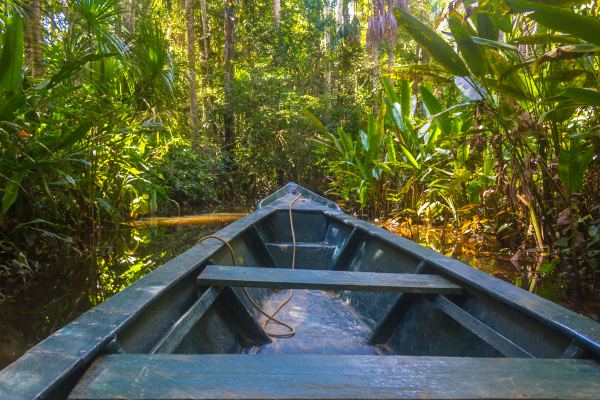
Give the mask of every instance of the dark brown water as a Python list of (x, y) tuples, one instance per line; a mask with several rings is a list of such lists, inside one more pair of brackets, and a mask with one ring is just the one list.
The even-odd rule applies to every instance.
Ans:
[[(215, 232), (253, 210), (237, 208), (224, 213), (191, 215), (169, 218), (150, 218), (130, 223), (126, 228), (99, 232), (96, 243), (101, 243), (96, 249), (96, 263), (91, 254), (74, 254), (63, 259), (60, 265), (47, 265), (34, 274), (26, 274), (11, 281), (6, 287), (0, 288), (4, 301), (0, 296), (0, 370), (10, 364), (30, 348), (63, 326), (140, 278), (190, 248), (202, 237)], [(384, 223), (372, 221), (398, 234), (457, 259), (494, 276), (513, 283), (521, 276), (519, 270), (526, 270), (527, 264), (514, 264), (508, 261), (509, 255), (501, 252), (499, 244), (482, 236), (470, 235), (432, 228), (414, 226), (407, 230), (390, 222)]]
[(97, 232), (96, 263), (92, 262), (92, 254), (74, 254), (63, 259), (60, 265), (43, 266), (35, 273), (12, 277), (0, 291), (0, 370), (14, 361), (30, 348), (54, 332), (143, 276), (192, 247), (202, 237), (217, 231), (251, 211), (238, 208), (226, 213), (204, 214), (170, 218), (149, 218), (130, 223), (122, 229)]

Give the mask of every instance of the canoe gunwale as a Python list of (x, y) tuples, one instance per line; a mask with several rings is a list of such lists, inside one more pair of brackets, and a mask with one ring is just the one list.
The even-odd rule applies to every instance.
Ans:
[[(218, 253), (224, 249), (224, 244), (216, 240), (207, 240), (168, 262), (70, 323), (30, 350), (22, 357), (0, 372), (0, 397), (35, 399), (46, 397), (56, 389), (71, 385), (72, 377), (76, 377), (113, 340), (166, 293), (207, 263)], [(551, 302), (417, 244), (383, 229), (344, 214), (336, 204), (292, 183), (260, 202), (258, 210), (224, 228), (215, 235), (232, 242), (260, 222), (278, 213), (287, 212), (292, 189), (296, 188), (301, 194), (308, 193), (306, 202), (292, 206), (294, 213), (322, 214), (326, 218), (353, 227), (352, 234), (362, 241), (370, 237), (401, 251), (435, 269), (440, 273), (466, 288), (477, 290), (543, 324), (549, 328), (600, 355), (600, 333), (597, 323)], [(75, 334), (87, 336), (78, 341), (74, 339)], [(263, 202), (279, 192), (270, 202)], [(43, 359), (56, 360), (42, 363)]]
[[(531, 317), (549, 327), (580, 343), (600, 356), (600, 330), (589, 325), (598, 323), (588, 318), (577, 314), (563, 307), (494, 277), (456, 260), (450, 258), (393, 233), (361, 220), (352, 217), (342, 212), (323, 211), (325, 215), (362, 231), (368, 235), (375, 237), (387, 244), (401, 250), (432, 267), (471, 287), (479, 290), (497, 300)], [(532, 305), (537, 305), (546, 309), (531, 309)]]

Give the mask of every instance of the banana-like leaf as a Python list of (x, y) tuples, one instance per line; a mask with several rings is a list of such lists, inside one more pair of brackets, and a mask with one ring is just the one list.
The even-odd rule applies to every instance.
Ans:
[(449, 22), (449, 26), (462, 56), (471, 71), (475, 76), (480, 77), (484, 76), (487, 72), (487, 65), (484, 53), (473, 40), (471, 36), (462, 25), (462, 21), (456, 13), (450, 14)]
[(396, 150), (394, 144), (394, 139), (393, 135), (389, 134), (386, 137), (386, 144), (388, 160), (393, 163), (397, 163)]
[(558, 170), (558, 176), (566, 185), (570, 193), (578, 192), (583, 186), (584, 171), (591, 160), (591, 157), (586, 157), (582, 150), (580, 141), (576, 138), (570, 140), (570, 149), (561, 149), (559, 157)]
[(370, 116), (368, 138), (368, 149), (365, 161), (365, 169), (370, 169), (372, 161), (380, 154), (385, 132), (384, 125), (384, 121), (386, 114), (386, 105), (382, 104), (379, 109), (378, 115), (376, 121), (373, 120), (373, 115)]
[(338, 135), (340, 138), (341, 143), (344, 149), (345, 154), (345, 158), (350, 162), (352, 162), (354, 158), (354, 148), (352, 140), (352, 138), (346, 133), (345, 132), (342, 127), (338, 127)]
[(382, 76), (382, 83), (384, 87), (387, 97), (392, 104), (398, 102), (396, 103), (400, 103), (400, 98), (394, 90), (394, 88), (389, 78), (384, 76), (383, 78)]
[(302, 108), (302, 112), (309, 118), (318, 131), (325, 135), (326, 139), (334, 143), (335, 147), (342, 156), (344, 156), (344, 151), (341, 145), (337, 139), (332, 134), (327, 131), (323, 125), (311, 112), (304, 108)]
[(484, 12), (476, 13), (477, 29), (478, 37), (494, 41), (499, 41), (499, 31), (497, 27), (493, 24), (488, 14)]
[(561, 35), (545, 34), (538, 33), (540, 34), (536, 34), (518, 37), (510, 41), (511, 44), (516, 45), (525, 45), (548, 44), (552, 43), (569, 44), (580, 44), (581, 40), (576, 37), (572, 35)]
[(585, 88), (577, 88), (574, 87), (570, 88), (563, 88), (554, 90), (554, 93), (558, 94), (583, 103), (593, 106), (600, 106), (600, 93), (596, 90)]
[(569, 9), (566, 9), (544, 4), (536, 3), (524, 0), (505, 0), (506, 5), (518, 12), (524, 12), (535, 11), (526, 17), (550, 29), (557, 31), (571, 34), (593, 44), (600, 45), (600, 20), (587, 16), (578, 14)]
[(23, 50), (24, 46), (23, 31), (23, 21), (21, 16), (15, 13), (8, 20), (5, 31), (3, 41), (2, 53), (0, 57), (0, 80), (3, 90), (10, 92), (15, 92), (21, 81), (23, 61)]
[(401, 101), (400, 103), (402, 116), (406, 119), (410, 119), (411, 99), (410, 88), (408, 80), (401, 80), (400, 84), (401, 86)]
[(512, 45), (491, 40), (477, 37), (471, 38), (477, 43), (489, 48), (497, 50), (503, 50), (507, 56), (515, 61), (519, 62), (520, 60), (519, 56), (515, 53), (518, 53), (518, 47)]
[[(477, 11), (477, 15), (484, 13), (488, 15), (495, 28), (497, 28), (507, 33), (512, 33), (512, 22), (509, 15), (510, 9), (506, 6), (502, 0), (480, 0)], [(497, 40), (498, 36), (494, 39)]]
[(443, 109), (441, 105), (435, 96), (424, 86), (420, 86), (420, 92), (424, 103), (431, 114), (432, 115), (437, 115), (433, 119), (437, 127), (442, 131), (445, 136), (451, 134), (452, 125), (449, 118), (447, 113), (442, 113)]
[(551, 61), (569, 60), (583, 57), (591, 53), (595, 53), (600, 52), (600, 47), (593, 45), (569, 45), (567, 46), (558, 47), (548, 52), (535, 60), (532, 67), (532, 74), (536, 74), (544, 63)]
[(525, 62), (513, 65), (506, 69), (498, 78), (498, 83), (502, 85), (503, 82), (507, 77), (521, 69), (525, 68), (534, 63), (534, 61), (530, 60)]
[(403, 133), (406, 132), (406, 126), (404, 123), (403, 118), (400, 111), (400, 107), (399, 103), (395, 102), (393, 107), (389, 100), (390, 99), (385, 98), (384, 101), (386, 105), (386, 114), (388, 118), (395, 128)]
[(414, 167), (418, 169), (419, 167), (419, 165), (415, 158), (406, 147), (401, 145), (401, 149), (402, 149), (404, 154), (406, 157)]
[[(527, 98), (531, 97), (527, 88), (518, 72), (508, 73), (502, 82), (496, 85), (504, 87), (509, 91), (522, 98)], [(498, 77), (501, 76), (514, 65), (510, 63), (507, 59), (503, 57), (501, 53), (493, 49), (487, 49), (486, 52), (491, 68)]]
[(453, 48), (427, 26), (404, 10), (398, 7), (393, 7), (393, 13), (399, 25), (424, 49), (438, 62), (445, 68), (453, 74), (460, 76), (468, 76), (469, 72), (464, 62), (456, 52), (452, 49)]

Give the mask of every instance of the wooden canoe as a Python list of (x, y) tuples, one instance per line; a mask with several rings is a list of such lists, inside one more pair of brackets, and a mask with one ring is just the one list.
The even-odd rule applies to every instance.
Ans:
[[(215, 234), (232, 245), (238, 267), (233, 267), (229, 249), (216, 239), (209, 239), (192, 248), (62, 328), (0, 373), (0, 399), (480, 399), (600, 399), (600, 324), (514, 286), (377, 227), (344, 214), (336, 204), (291, 183), (263, 200), (256, 211)], [(277, 316), (295, 327), (296, 335), (290, 338), (270, 338), (261, 325), (264, 318), (243, 294), (242, 286), (269, 313), (287, 296), (286, 289), (295, 288), (292, 300)], [(293, 249), (288, 209), (295, 190), (303, 196), (292, 205), (296, 248), (296, 269), (290, 270)], [(268, 329), (286, 331), (272, 323)]]

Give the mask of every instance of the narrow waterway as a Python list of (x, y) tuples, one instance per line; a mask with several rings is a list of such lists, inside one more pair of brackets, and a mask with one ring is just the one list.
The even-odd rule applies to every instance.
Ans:
[[(73, 253), (62, 259), (60, 265), (49, 265), (31, 276), (24, 275), (2, 290), (4, 297), (0, 306), (0, 370), (10, 364), (30, 348), (63, 326), (143, 276), (190, 248), (202, 237), (217, 231), (254, 210), (238, 208), (219, 213), (203, 213), (174, 217), (147, 218), (132, 222), (117, 230), (98, 231), (95, 264), (91, 254)], [(498, 243), (481, 236), (473, 235), (466, 236), (423, 226), (414, 226), (409, 229), (388, 222), (370, 221), (392, 231), (506, 281), (515, 283), (531, 263), (526, 258), (520, 263), (510, 262), (508, 253), (502, 253)]]

